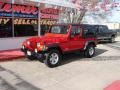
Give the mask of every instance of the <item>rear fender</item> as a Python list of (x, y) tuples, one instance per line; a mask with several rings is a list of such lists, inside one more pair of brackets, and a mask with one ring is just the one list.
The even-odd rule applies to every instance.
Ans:
[(86, 50), (88, 45), (91, 44), (93, 44), (96, 48), (96, 44), (95, 41), (88, 41), (85, 43), (84, 50)]

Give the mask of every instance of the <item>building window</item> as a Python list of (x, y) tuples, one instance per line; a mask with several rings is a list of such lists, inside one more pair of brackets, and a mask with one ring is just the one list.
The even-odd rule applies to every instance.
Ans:
[(38, 20), (36, 19), (32, 20), (34, 19), (22, 19), (18, 18), (20, 19), (14, 19), (14, 36), (17, 37), (31, 36), (37, 36), (38, 34), (38, 23), (37, 25)]
[(12, 37), (13, 33), (12, 32), (12, 19), (8, 18), (0, 18), (0, 38), (3, 38)]
[(15, 37), (29, 36), (33, 36), (38, 35), (38, 33), (35, 29), (34, 25), (14, 25), (14, 33)]

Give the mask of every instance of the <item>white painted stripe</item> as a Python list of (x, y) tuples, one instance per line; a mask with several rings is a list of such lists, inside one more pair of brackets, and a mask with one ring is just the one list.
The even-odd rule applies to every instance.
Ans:
[(120, 48), (120, 46), (118, 45), (109, 45), (112, 46)]

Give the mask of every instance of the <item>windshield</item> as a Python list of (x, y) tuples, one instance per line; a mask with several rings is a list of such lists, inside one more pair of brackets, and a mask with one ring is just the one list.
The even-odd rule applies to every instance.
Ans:
[(52, 26), (51, 31), (50, 29), (50, 33), (59, 34), (67, 34), (68, 30), (68, 27), (66, 26)]

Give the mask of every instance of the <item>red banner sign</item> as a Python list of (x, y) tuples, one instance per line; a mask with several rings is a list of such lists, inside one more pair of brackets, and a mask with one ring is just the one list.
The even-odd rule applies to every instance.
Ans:
[(59, 18), (59, 10), (57, 9), (48, 8), (46, 9), (41, 10), (40, 18), (41, 17), (43, 19), (55, 19), (55, 20)]
[(12, 15), (12, 10), (14, 12), (14, 16), (16, 17), (20, 17), (33, 18), (38, 18), (38, 8), (37, 7), (24, 5), (14, 4), (13, 5), (9, 3), (6, 3), (0, 2), (0, 16), (6, 16), (11, 17)]
[(41, 13), (48, 14), (59, 15), (59, 11), (60, 10), (51, 8), (48, 8), (41, 10)]

